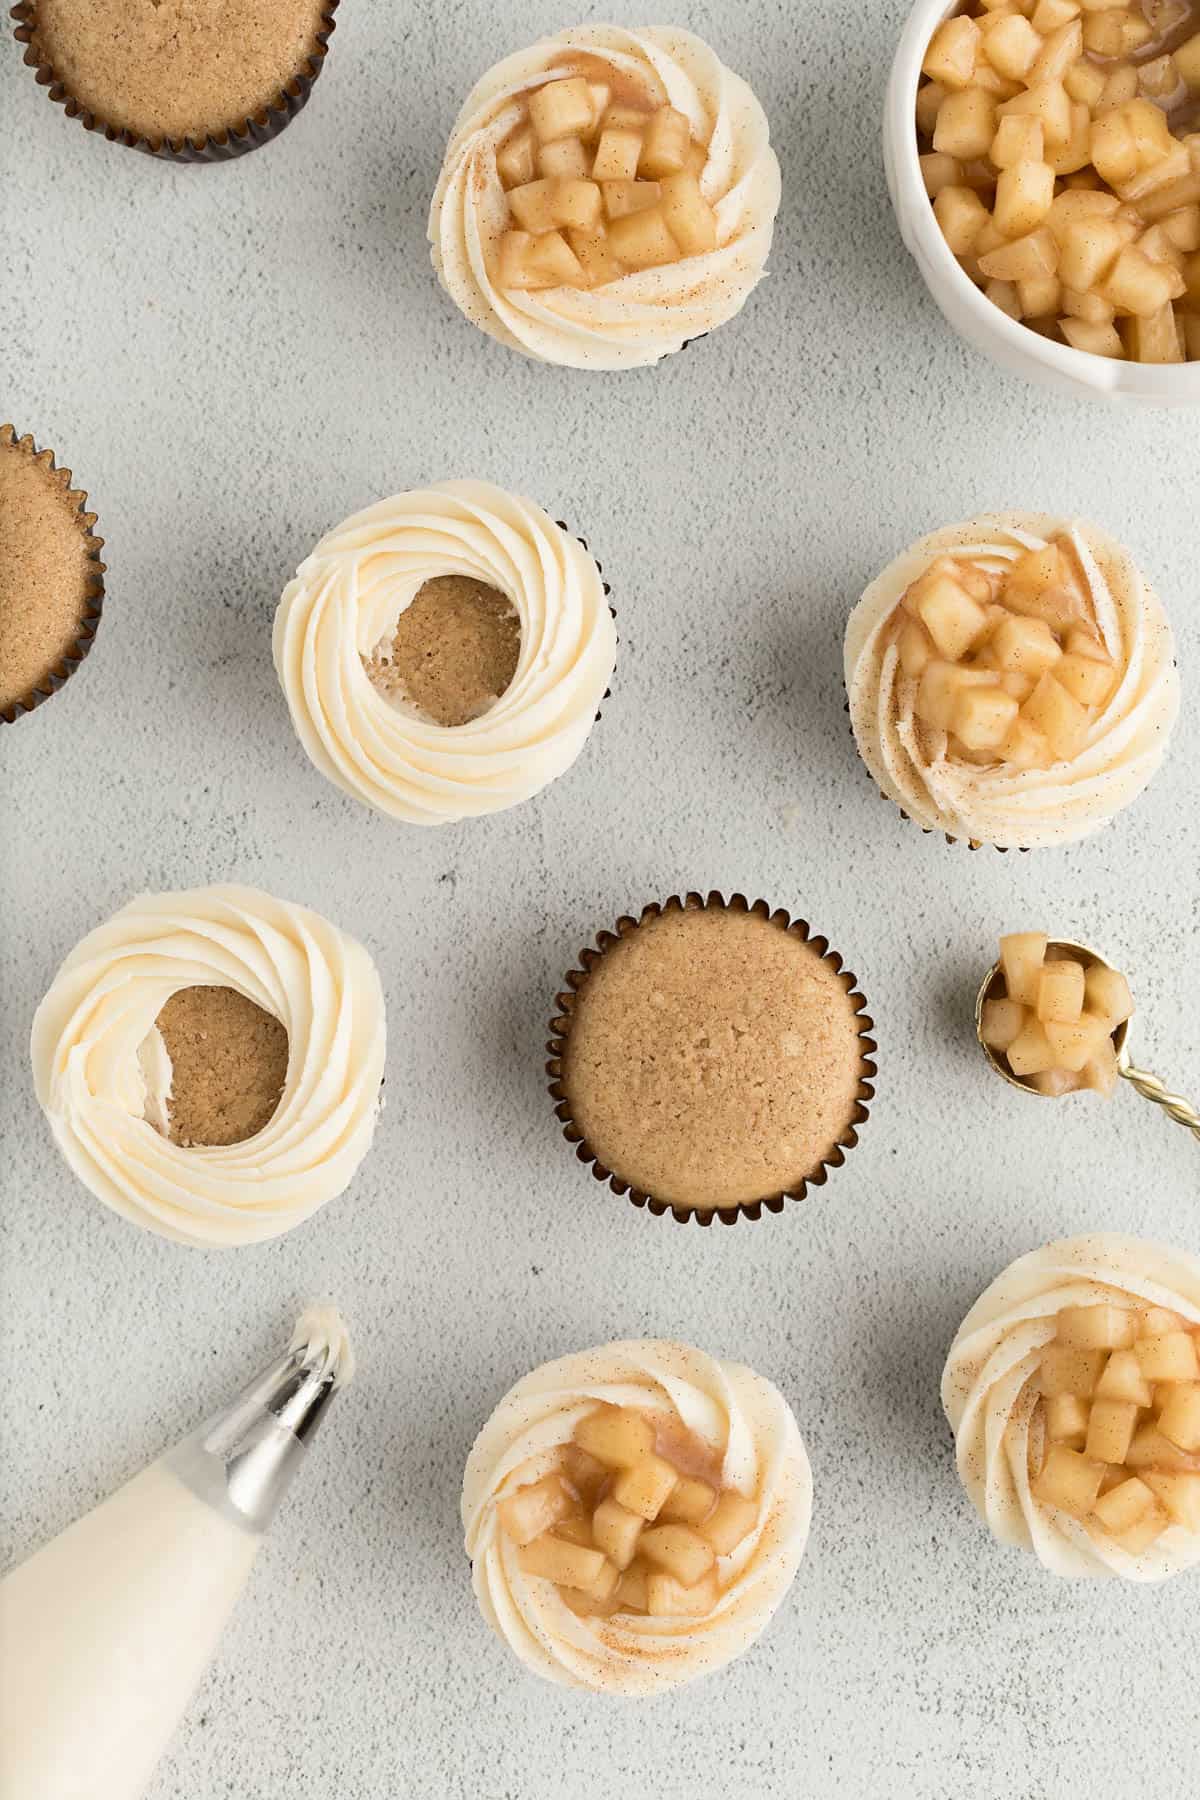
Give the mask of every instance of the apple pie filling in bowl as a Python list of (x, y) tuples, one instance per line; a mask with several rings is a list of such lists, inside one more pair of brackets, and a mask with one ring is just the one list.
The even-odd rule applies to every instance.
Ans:
[(1200, 403), (1200, 9), (1195, 0), (1134, 0), (1125, 6), (1090, 0), (970, 0), (965, 8), (924, 0), (914, 10), (896, 56), (887, 102), (884, 151), (892, 197), (905, 241), (946, 318), (964, 337), (1008, 368), (1062, 389), (1167, 405)]

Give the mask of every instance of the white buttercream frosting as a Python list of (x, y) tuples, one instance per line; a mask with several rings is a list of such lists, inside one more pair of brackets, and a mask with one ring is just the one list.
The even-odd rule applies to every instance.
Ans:
[(332, 1373), (335, 1387), (345, 1387), (353, 1381), (356, 1370), (356, 1360), (347, 1325), (337, 1310), (331, 1303), (317, 1302), (307, 1307), (297, 1320), (289, 1346), (292, 1351), (301, 1353), (305, 1365), (319, 1365)]
[[(451, 481), (379, 502), (330, 531), (306, 559), (282, 596), (274, 626), (274, 660), (298, 736), (312, 762), (329, 779), (365, 804), (412, 824), (437, 825), (503, 810), (532, 796), (571, 766), (584, 745), (615, 668), (616, 632), (598, 566), (582, 545), (532, 502), (478, 481)], [(441, 726), (373, 684), (364, 664), (428, 580), (449, 574), (474, 578), (506, 595), (520, 619), (521, 643), (517, 668), (507, 689), (486, 712), (463, 726)]]
[[(985, 516), (929, 534), (895, 560), (866, 591), (851, 616), (845, 638), (845, 675), (852, 724), (860, 753), (881, 790), (921, 826), (1005, 848), (1036, 848), (1073, 841), (1099, 829), (1143, 790), (1160, 764), (1178, 711), (1179, 689), (1170, 627), (1158, 597), (1122, 546), (1092, 524), (1016, 512)], [(917, 683), (904, 676), (890, 629), (893, 612), (906, 590), (940, 554), (957, 557), (1002, 572), (1027, 550), (1067, 532), (1089, 588), (1097, 625), (1121, 676), (1077, 757), (1045, 769), (1018, 770), (999, 763), (980, 767), (948, 755), (944, 736), (919, 727), (914, 713)]]
[[(625, 1696), (652, 1696), (718, 1669), (743, 1652), (762, 1632), (788, 1590), (805, 1549), (813, 1504), (809, 1462), (794, 1416), (776, 1388), (753, 1371), (670, 1341), (615, 1342), (551, 1362), (525, 1377), (503, 1399), (476, 1440), (466, 1466), (461, 1509), (477, 1599), (490, 1626), (534, 1673), (563, 1686)], [(722, 1458), (722, 1484), (759, 1501), (759, 1519), (752, 1533), (731, 1555), (717, 1560), (721, 1598), (710, 1617), (681, 1620), (619, 1613), (610, 1618), (576, 1616), (553, 1584), (520, 1569), (514, 1544), (499, 1527), (496, 1502), (556, 1466), (559, 1449), (570, 1441), (575, 1427), (601, 1401), (668, 1414)]]
[[(203, 1247), (235, 1246), (273, 1238), (294, 1227), (347, 1187), (372, 1142), (385, 1059), (384, 1003), (378, 975), (364, 948), (314, 912), (253, 889), (229, 885), (136, 898), (82, 940), (66, 959), (34, 1016), (31, 1050), (36, 1092), (66, 1161), (97, 1198), (134, 1223), (176, 1241)], [(275, 1114), (257, 1135), (231, 1146), (178, 1146), (163, 1135), (171, 1063), (154, 1021), (174, 991), (200, 985), (231, 987), (280, 1021), (288, 1033), (288, 1074)]]
[(955, 1434), (959, 1475), (975, 1507), (1001, 1542), (1033, 1550), (1050, 1571), (1064, 1577), (1119, 1577), (1140, 1581), (1158, 1581), (1200, 1563), (1200, 1537), (1175, 1524), (1136, 1559), (1105, 1536), (1032, 1496), (1030, 1467), (1041, 1456), (1042, 1412), (1037, 1376), (1043, 1347), (1054, 1337), (1059, 1309), (1100, 1304), (1165, 1307), (1200, 1326), (1200, 1256), (1115, 1234), (1099, 1232), (1054, 1243), (1017, 1260), (992, 1283), (968, 1313), (951, 1347), (942, 1382), (942, 1403)]
[[(780, 174), (763, 109), (749, 88), (700, 38), (678, 28), (623, 29), (599, 23), (570, 29), (505, 59), (480, 80), (464, 104), (450, 141), (430, 212), (429, 230), (434, 266), (451, 296), (469, 320), (501, 342), (543, 362), (607, 371), (651, 364), (736, 315), (764, 273), (780, 198)], [(651, 106), (669, 104), (688, 118), (694, 140), (708, 143), (708, 157), (699, 185), (717, 217), (717, 248), (667, 266), (629, 274), (590, 291), (566, 287), (530, 292), (500, 290), (491, 276), (496, 246), (510, 220), (496, 161), (496, 150), (519, 123), (527, 94), (548, 81), (578, 75), (609, 83)]]

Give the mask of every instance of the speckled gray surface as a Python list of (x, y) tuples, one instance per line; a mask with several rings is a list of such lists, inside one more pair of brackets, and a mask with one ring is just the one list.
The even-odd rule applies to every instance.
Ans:
[[(33, 1548), (194, 1421), (273, 1346), (302, 1299), (330, 1294), (353, 1321), (363, 1371), (329, 1426), (154, 1789), (154, 1800), (606, 1795), (1058, 1800), (1194, 1793), (1196, 1576), (1156, 1591), (1055, 1585), (1031, 1560), (993, 1546), (958, 1488), (936, 1390), (944, 1351), (965, 1307), (1009, 1258), (1055, 1235), (1102, 1225), (1200, 1246), (1196, 1145), (1134, 1096), (1042, 1107), (988, 1077), (970, 1034), (972, 987), (1000, 928), (1043, 922), (1106, 946), (1130, 971), (1141, 1006), (1136, 1040), (1153, 1067), (1200, 1087), (1196, 419), (1113, 413), (1045, 397), (994, 371), (951, 338), (898, 244), (876, 150), (880, 99), (902, 6), (699, 0), (683, 11), (763, 96), (783, 164), (786, 194), (771, 277), (737, 322), (654, 372), (597, 378), (527, 366), (467, 327), (434, 285), (423, 244), (425, 209), (445, 136), (466, 87), (505, 50), (573, 20), (549, 0), (408, 7), (344, 0), (328, 67), (307, 110), (277, 143), (228, 168), (174, 170), (90, 138), (50, 105), (7, 42), (3, 414), (54, 448), (91, 492), (108, 545), (110, 603), (94, 657), (59, 698), (3, 734), (3, 1344), (0, 1564)], [(30, 1090), (26, 1044), (32, 1011), (63, 954), (133, 891), (228, 878), (254, 882), (321, 908), (371, 946), (389, 997), (389, 1100), (374, 1150), (349, 1193), (289, 1239), (224, 1256), (172, 1248), (106, 1214), (59, 1163)], [(789, 1394), (809, 1443), (818, 1488), (813, 1540), (792, 1595), (761, 1645), (721, 1678), (647, 1707), (564, 1696), (527, 1679), (476, 1617), (456, 1521), (461, 1463), (491, 1403), (529, 1366), (582, 1344), (641, 1332), (679, 1336), (756, 1364)], [(372, 816), (319, 779), (295, 744), (269, 659), (269, 621), (284, 580), (322, 529), (376, 496), (446, 474), (479, 474), (528, 492), (589, 535), (613, 582), (623, 642), (616, 690), (580, 764), (537, 801), (492, 821), (425, 835)], [(1144, 800), (1089, 844), (1032, 857), (972, 854), (920, 835), (876, 797), (847, 737), (838, 667), (842, 621), (864, 582), (901, 546), (931, 525), (1005, 503), (1092, 514), (1136, 548), (1173, 610), (1187, 699), (1170, 760)], [(880, 1025), (880, 1092), (860, 1148), (825, 1191), (779, 1220), (707, 1233), (645, 1218), (592, 1182), (558, 1138), (542, 1082), (543, 1025), (558, 978), (591, 932), (640, 902), (692, 884), (759, 893), (810, 918), (858, 970)], [(578, 9), (637, 23), (636, 6)]]

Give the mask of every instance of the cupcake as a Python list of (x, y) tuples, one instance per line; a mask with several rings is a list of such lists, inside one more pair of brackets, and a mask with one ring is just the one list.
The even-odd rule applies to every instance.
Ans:
[(532, 502), (482, 482), (453, 481), (383, 501), (337, 526), (315, 547), (283, 594), (274, 625), (274, 661), (300, 741), (317, 770), (358, 800), (408, 824), (439, 825), (503, 810), (529, 798), (570, 767), (583, 747), (615, 667), (616, 633), (600, 569), (585, 547)]
[(548, 1681), (589, 1692), (632, 1697), (654, 1696), (720, 1669), (751, 1647), (783, 1601), (805, 1551), (812, 1509), (812, 1472), (794, 1416), (778, 1390), (760, 1374), (665, 1340), (614, 1343), (558, 1359), (522, 1379), (502, 1400), (472, 1446), (463, 1481), (462, 1516), (475, 1593), (486, 1621), (527, 1667)]
[(11, 424), (0, 427), (0, 622), (0, 720), (11, 722), (60, 689), (90, 650), (102, 611), (105, 565), (98, 556), (104, 541), (94, 534), (95, 514), (85, 511), (87, 494), (71, 487), (71, 470), (57, 467), (51, 450), (37, 451), (31, 436), (18, 439)]
[(949, 1351), (941, 1397), (956, 1440), (959, 1475), (975, 1507), (1000, 1542), (1032, 1551), (1054, 1575), (1159, 1581), (1200, 1563), (1200, 1257), (1107, 1232), (1057, 1242), (1019, 1259), (991, 1284), (967, 1315)]
[(697, 37), (677, 28), (622, 29), (598, 24), (568, 30), (505, 59), (482, 78), (465, 102), (450, 141), (431, 207), (429, 230), (434, 266), (447, 291), (465, 316), (490, 336), (540, 362), (609, 371), (652, 364), (736, 315), (765, 272), (780, 195), (780, 175), (762, 108), (746, 84)]
[(785, 1199), (803, 1199), (808, 1184), (822, 1184), (856, 1141), (874, 1086), (872, 1024), (853, 976), (825, 940), (762, 901), (690, 893), (621, 920), (567, 977), (551, 1029), (550, 1088), (565, 1135), (596, 1176), (640, 1206), (704, 1224), (782, 1211)]
[(895, 560), (869, 587), (851, 615), (845, 638), (845, 674), (852, 725), (860, 754), (882, 792), (919, 825), (971, 843), (1028, 849), (1071, 842), (1099, 829), (1142, 792), (1162, 760), (1180, 702), (1171, 631), (1160, 601), (1126, 550), (1094, 525), (1038, 514), (989, 515), (931, 533)]
[(24, 59), (50, 94), (89, 130), (102, 130), (107, 140), (180, 161), (221, 161), (255, 148), (277, 136), (303, 106), (324, 63), (338, 0), (260, 0), (251, 8), (235, 0), (189, 0), (185, 6), (160, 0), (25, 0), (13, 8), (17, 38), (27, 46)]
[(66, 959), (34, 1016), (31, 1051), (36, 1092), (63, 1156), (93, 1194), (120, 1215), (158, 1235), (199, 1247), (227, 1247), (264, 1241), (292, 1229), (347, 1187), (372, 1142), (384, 1069), (385, 1025), (381, 984), (366, 950), (319, 915), (252, 888), (218, 886), (135, 899), (87, 936)]

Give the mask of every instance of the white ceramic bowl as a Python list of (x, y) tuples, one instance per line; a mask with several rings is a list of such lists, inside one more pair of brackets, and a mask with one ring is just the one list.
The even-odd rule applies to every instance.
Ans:
[(946, 319), (964, 339), (1011, 372), (1077, 397), (1097, 397), (1160, 406), (1200, 406), (1200, 364), (1149, 365), (1102, 358), (1052, 341), (1018, 323), (996, 308), (970, 280), (944, 241), (922, 181), (915, 121), (915, 102), (924, 54), (936, 26), (956, 8), (952, 0), (919, 0), (909, 18), (894, 60), (885, 106), (884, 157), (890, 193), (903, 239)]

